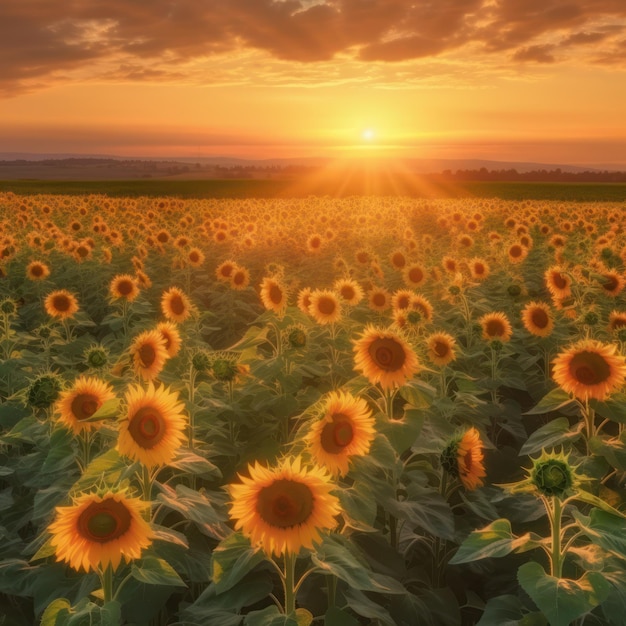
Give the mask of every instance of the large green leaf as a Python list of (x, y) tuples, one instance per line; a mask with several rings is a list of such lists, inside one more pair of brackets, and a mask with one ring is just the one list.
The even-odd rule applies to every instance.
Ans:
[(552, 626), (568, 626), (575, 620), (600, 604), (608, 597), (612, 587), (599, 572), (587, 572), (580, 579), (576, 580), (555, 577), (547, 574), (541, 565), (535, 562), (529, 562), (522, 565), (518, 571), (518, 580), (521, 586), (544, 614)]
[(218, 594), (228, 590), (239, 582), (245, 576), (253, 570), (257, 565), (265, 560), (265, 555), (260, 551), (252, 548), (248, 539), (240, 533), (233, 533), (216, 547), (212, 555), (211, 565), (212, 579)]
[(466, 563), (489, 557), (501, 557), (523, 548), (534, 547), (539, 545), (529, 533), (517, 538), (512, 532), (511, 524), (508, 519), (499, 519), (482, 529), (474, 531), (463, 542), (456, 553), (449, 562), (453, 564)]
[(169, 465), (174, 468), (181, 470), (188, 473), (217, 479), (221, 477), (221, 473), (219, 468), (205, 458), (185, 449), (180, 449), (173, 461)]
[(559, 387), (557, 387), (544, 396), (535, 407), (525, 412), (526, 415), (545, 414), (562, 408), (577, 401)]
[(576, 440), (580, 437), (583, 424), (579, 422), (572, 428), (570, 428), (569, 421), (566, 417), (559, 417), (552, 420), (532, 433), (520, 450), (520, 455), (530, 455), (545, 449), (552, 448), (567, 441), (572, 442)]
[(244, 622), (244, 626), (300, 626), (295, 615), (291, 616), (284, 615), (274, 604), (262, 610), (252, 611), (246, 615)]
[(66, 620), (70, 613), (71, 609), (71, 604), (66, 598), (59, 598), (52, 601), (46, 608), (41, 618), (40, 626), (56, 626), (57, 622), (61, 623)]
[(147, 584), (157, 585), (178, 586), (186, 587), (186, 585), (169, 563), (162, 559), (155, 556), (144, 556), (141, 560), (132, 564), (131, 573), (134, 579)]
[(616, 422), (624, 424), (626, 423), (626, 394), (620, 393), (621, 394), (616, 394), (602, 402), (592, 399), (589, 403), (591, 408), (593, 408), (598, 415)]
[(331, 607), (326, 612), (324, 618), (324, 626), (359, 626), (358, 620), (344, 610), (337, 607)]
[(611, 513), (597, 508), (591, 511), (588, 522), (581, 516), (577, 516), (577, 520), (581, 529), (593, 543), (626, 559), (626, 518)]

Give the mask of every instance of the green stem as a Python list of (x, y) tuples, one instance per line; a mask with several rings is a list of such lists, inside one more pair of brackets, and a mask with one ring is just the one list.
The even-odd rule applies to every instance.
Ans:
[(195, 414), (195, 388), (196, 372), (193, 363), (190, 367), (189, 376), (188, 399), (189, 429), (189, 449), (194, 450), (195, 422), (194, 418)]
[(335, 576), (331, 574), (326, 576), (327, 585), (328, 601), (328, 609), (335, 607), (336, 599), (336, 592), (337, 580)]
[(147, 510), (147, 516), (148, 522), (151, 518), (152, 492), (152, 478), (150, 469), (147, 465), (142, 465), (142, 474), (141, 479), (143, 494), (143, 500), (151, 505)]
[(561, 549), (561, 532), (562, 504), (558, 497), (553, 497), (552, 502), (552, 511), (548, 511), (548, 515), (551, 523), (551, 575), (557, 578), (562, 578), (562, 572), (563, 558), (564, 554)]
[(104, 605), (105, 605), (113, 600), (113, 570), (110, 562), (105, 571), (101, 573), (101, 580), (103, 592)]
[(284, 557), (284, 575), (285, 597), (285, 614), (289, 616), (295, 613), (295, 567), (296, 557), (290, 552), (286, 550)]

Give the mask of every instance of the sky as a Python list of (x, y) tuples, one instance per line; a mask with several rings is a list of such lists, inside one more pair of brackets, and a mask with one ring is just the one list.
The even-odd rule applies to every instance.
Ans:
[(466, 158), (588, 165), (626, 165), (626, 0), (63, 0), (1, 0), (0, 5), (0, 152), (103, 154), (129, 156), (281, 158), (294, 157), (340, 157)]

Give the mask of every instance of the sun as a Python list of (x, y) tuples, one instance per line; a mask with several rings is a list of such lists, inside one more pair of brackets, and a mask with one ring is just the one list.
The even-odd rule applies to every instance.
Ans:
[(375, 137), (375, 133), (373, 129), (369, 128), (365, 128), (361, 133), (361, 136), (364, 141), (369, 142), (373, 141)]

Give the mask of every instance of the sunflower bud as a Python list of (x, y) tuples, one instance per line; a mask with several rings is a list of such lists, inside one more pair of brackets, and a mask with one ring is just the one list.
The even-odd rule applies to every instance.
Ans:
[(461, 289), (456, 285), (452, 285), (448, 288), (448, 292), (452, 295), (455, 296), (460, 294), (461, 293)]
[(52, 329), (47, 325), (43, 324), (43, 325), (38, 326), (35, 332), (39, 338), (43, 339), (49, 339), (52, 333)]
[(62, 383), (60, 378), (55, 374), (43, 374), (34, 380), (28, 389), (28, 394), (27, 398), (30, 405), (37, 408), (47, 408), (53, 404), (57, 399), (62, 389)]
[(211, 360), (208, 354), (202, 351), (197, 353), (193, 355), (192, 360), (192, 364), (194, 368), (197, 372), (206, 372), (211, 366)]
[(512, 284), (508, 286), (507, 291), (508, 295), (515, 297), (519, 296), (521, 293), (521, 287), (516, 284)]
[(223, 382), (232, 381), (238, 373), (238, 370), (236, 362), (225, 358), (218, 358), (213, 363), (212, 367), (213, 373), (216, 379)]
[(590, 326), (594, 326), (598, 323), (599, 319), (599, 317), (597, 313), (593, 312), (588, 312), (585, 316), (583, 322), (586, 325)]
[(503, 342), (497, 339), (493, 339), (492, 341), (491, 339), (490, 345), (492, 349), (495, 352), (501, 352), (504, 346)]
[(532, 483), (541, 494), (550, 497), (554, 496), (564, 500), (570, 490), (574, 487), (575, 479), (573, 470), (565, 456), (561, 455), (549, 455), (543, 454), (540, 458), (535, 461), (531, 470), (530, 477)]
[(0, 303), (0, 311), (6, 315), (15, 315), (17, 311), (17, 306), (15, 301), (11, 298), (7, 298)]
[(92, 346), (85, 351), (84, 358), (86, 363), (90, 368), (99, 369), (105, 367), (109, 361), (109, 356), (107, 351), (105, 348), (98, 346)]
[(417, 311), (412, 310), (408, 313), (407, 317), (407, 321), (412, 325), (416, 325), (419, 324), (422, 320), (422, 315)]

